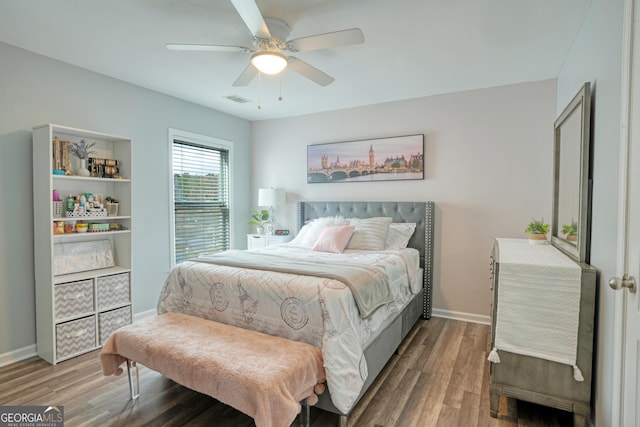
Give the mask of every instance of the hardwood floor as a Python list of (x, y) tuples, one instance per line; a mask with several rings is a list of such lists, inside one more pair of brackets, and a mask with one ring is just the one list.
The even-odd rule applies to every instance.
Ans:
[[(489, 326), (437, 318), (418, 323), (368, 392), (354, 409), (349, 418), (348, 426), (383, 427), (427, 426), (496, 427), (563, 427), (573, 425), (571, 413), (501, 398), (500, 415), (497, 419), (489, 417), (488, 370), (487, 354)], [(37, 357), (0, 368), (0, 405), (64, 405), (65, 426), (192, 426), (249, 427), (254, 425), (251, 418), (211, 398), (178, 385), (155, 372), (140, 366), (141, 395), (134, 404), (130, 400), (126, 373), (118, 377), (103, 377), (99, 361), (98, 350), (52, 366)], [(336, 426), (339, 418), (335, 415), (311, 408), (312, 427)]]

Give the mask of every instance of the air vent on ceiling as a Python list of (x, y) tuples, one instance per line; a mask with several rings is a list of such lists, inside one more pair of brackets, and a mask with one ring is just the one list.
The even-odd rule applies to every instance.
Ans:
[(245, 98), (238, 95), (231, 95), (223, 97), (234, 102), (242, 104), (245, 103), (251, 102), (250, 100)]

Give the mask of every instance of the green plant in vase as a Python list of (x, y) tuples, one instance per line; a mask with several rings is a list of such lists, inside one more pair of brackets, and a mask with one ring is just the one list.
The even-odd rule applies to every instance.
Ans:
[(577, 240), (578, 225), (577, 222), (572, 219), (571, 223), (562, 225), (562, 233), (566, 235), (566, 240), (572, 242), (578, 241)]
[(251, 210), (251, 220), (247, 223), (250, 225), (256, 225), (258, 234), (262, 234), (264, 227), (269, 221), (269, 211), (262, 209), (264, 210)]
[(544, 223), (544, 217), (540, 220), (532, 219), (525, 230), (526, 234), (527, 232), (530, 243), (535, 243), (537, 244), (544, 243), (548, 240), (546, 235), (549, 231), (549, 224)]

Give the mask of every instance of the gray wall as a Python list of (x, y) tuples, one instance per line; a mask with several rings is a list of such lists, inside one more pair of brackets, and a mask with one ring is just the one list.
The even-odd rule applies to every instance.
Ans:
[[(295, 229), (295, 200), (434, 200), (437, 205), (437, 221), (434, 281), (434, 314), (488, 323), (490, 310), (489, 259), (495, 237), (525, 238), (524, 229), (532, 217), (550, 219), (552, 196), (552, 156), (556, 95), (555, 80), (543, 81), (401, 101), (285, 119), (253, 122), (253, 161), (252, 196), (255, 204), (258, 187), (283, 187), (287, 191), (288, 205), (278, 210), (279, 225)], [(309, 144), (356, 140), (410, 134), (425, 134), (426, 179), (413, 181), (306, 184), (306, 151)]]
[(134, 140), (132, 186), (135, 198), (133, 210), (133, 296), (134, 314), (154, 309), (159, 292), (170, 266), (169, 227), (169, 192), (168, 128), (175, 128), (211, 136), (233, 142), (235, 147), (234, 180), (234, 231), (234, 243), (239, 247), (246, 247), (246, 215), (250, 207), (248, 194), (250, 170), (250, 122), (173, 98), (37, 55), (0, 43), (0, 171), (0, 355), (35, 345), (35, 316), (32, 209), (39, 209), (32, 202), (32, 159), (31, 130), (34, 126), (51, 123), (130, 137)]
[(613, 328), (616, 315), (614, 311), (614, 295), (607, 283), (609, 278), (616, 275), (616, 268), (618, 201), (618, 171), (620, 136), (621, 71), (623, 11), (624, 0), (594, 0), (580, 32), (558, 78), (558, 89), (557, 112), (561, 111), (575, 94), (584, 82), (589, 81), (593, 87), (592, 117), (593, 181), (591, 264), (598, 269), (599, 285), (595, 383), (595, 418), (597, 427), (611, 425), (612, 410), (611, 393), (614, 387), (611, 369), (619, 356), (613, 346)]

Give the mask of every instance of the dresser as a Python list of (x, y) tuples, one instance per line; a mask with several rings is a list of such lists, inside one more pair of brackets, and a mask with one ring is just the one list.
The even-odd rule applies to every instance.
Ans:
[(574, 413), (574, 426), (583, 427), (591, 416), (591, 393), (593, 341), (595, 306), (596, 270), (587, 264), (576, 262), (550, 244), (538, 245), (531, 244), (525, 239), (496, 239), (492, 256), (492, 314), (490, 366), (490, 415), (497, 417), (500, 396), (527, 401), (568, 411)]
[(253, 234), (247, 234), (247, 248), (252, 249), (261, 248), (273, 245), (278, 244), (286, 243), (292, 240), (292, 236), (288, 235), (275, 235)]

